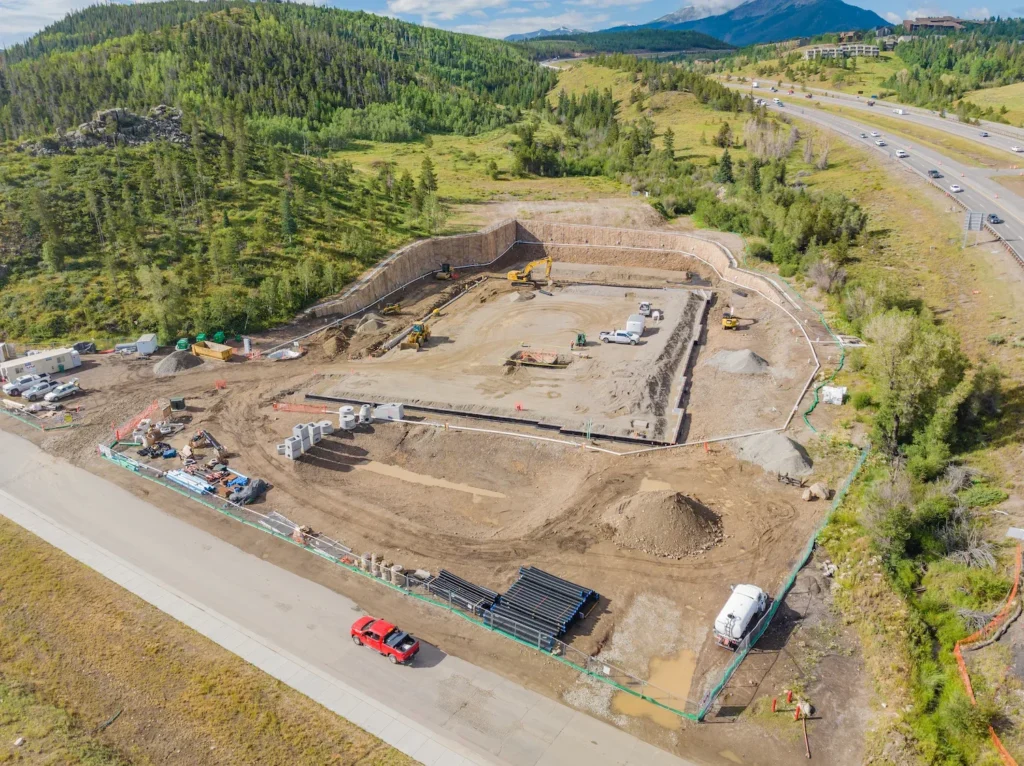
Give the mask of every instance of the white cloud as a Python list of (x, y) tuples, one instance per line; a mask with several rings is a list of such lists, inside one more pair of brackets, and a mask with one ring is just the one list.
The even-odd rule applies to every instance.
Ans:
[(522, 7), (512, 7), (510, 8), (504, 8), (499, 10), (499, 14), (506, 15), (519, 15), (529, 13), (529, 9)]
[(396, 14), (413, 15), (421, 15), (424, 20), (436, 18), (444, 20), (451, 20), (458, 16), (486, 9), (501, 8), (507, 4), (507, 0), (447, 0), (441, 5), (434, 0), (388, 0), (387, 6), (389, 11)]
[(584, 13), (573, 10), (561, 14), (550, 16), (516, 17), (494, 18), (485, 23), (462, 24), (453, 26), (453, 31), (489, 37), (502, 38), (511, 34), (532, 31), (538, 29), (553, 29), (563, 26), (571, 28), (589, 29), (606, 27), (609, 19), (607, 14)]
[(988, 7), (972, 7), (967, 12), (965, 18), (974, 19), (988, 19), (994, 15), (989, 9)]
[(884, 14), (884, 18), (894, 25), (899, 25), (902, 21), (902, 17), (895, 13), (890, 11)]
[(572, 6), (583, 6), (591, 8), (608, 8), (626, 6), (633, 8), (638, 9), (640, 4), (650, 2), (650, 0), (566, 0), (565, 4)]
[(915, 19), (925, 17), (931, 17), (952, 15), (949, 10), (933, 7), (922, 7), (915, 9), (909, 9), (905, 11), (905, 19)]
[(551, 3), (545, 0), (541, 0), (541, 2), (536, 2), (532, 4), (532, 7), (537, 10), (542, 10), (546, 9), (550, 7)]
[(69, 12), (81, 9), (94, 3), (94, 0), (0, 0), (0, 45), (9, 45), (23, 40), (49, 24), (61, 19)]

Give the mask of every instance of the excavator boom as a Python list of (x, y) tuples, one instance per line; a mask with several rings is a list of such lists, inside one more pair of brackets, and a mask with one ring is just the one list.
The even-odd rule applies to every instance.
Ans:
[(549, 280), (551, 275), (552, 267), (552, 259), (550, 256), (543, 259), (539, 259), (531, 262), (523, 269), (519, 271), (515, 270), (508, 272), (507, 279), (512, 282), (527, 282), (533, 270), (541, 265), (545, 265), (545, 280)]

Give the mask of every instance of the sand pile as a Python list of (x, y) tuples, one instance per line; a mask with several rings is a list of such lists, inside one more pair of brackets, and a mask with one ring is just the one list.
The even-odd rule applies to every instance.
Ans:
[(325, 355), (326, 356), (331, 359), (335, 358), (341, 349), (342, 345), (341, 339), (338, 335), (333, 335), (325, 340), (322, 347)]
[(356, 333), (359, 334), (371, 333), (379, 330), (385, 327), (385, 321), (377, 314), (370, 312), (360, 319), (357, 325)]
[(731, 351), (721, 351), (708, 360), (707, 365), (729, 373), (740, 374), (757, 374), (767, 372), (769, 368), (769, 363), (761, 357), (748, 349)]
[(713, 512), (694, 499), (670, 490), (641, 492), (615, 505), (609, 507), (601, 520), (613, 530), (613, 539), (619, 547), (642, 551), (656, 556), (678, 558), (707, 550), (722, 541), (721, 522)]
[(739, 459), (758, 465), (766, 471), (793, 476), (802, 476), (811, 473), (813, 469), (813, 463), (806, 451), (801, 445), (778, 432), (769, 432), (732, 441), (732, 445)]
[(509, 301), (513, 303), (526, 301), (534, 299), (534, 294), (530, 292), (515, 292), (509, 296)]
[(154, 374), (157, 376), (171, 376), (179, 373), (183, 371), (197, 367), (203, 364), (203, 360), (194, 355), (188, 350), (176, 350), (160, 361), (154, 367)]

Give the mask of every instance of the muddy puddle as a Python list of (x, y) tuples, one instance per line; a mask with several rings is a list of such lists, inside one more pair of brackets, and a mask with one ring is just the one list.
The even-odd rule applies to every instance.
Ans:
[(389, 464), (372, 461), (353, 464), (355, 470), (366, 471), (377, 474), (424, 486), (434, 487), (471, 494), (476, 498), (487, 497), (485, 498), (505, 499), (506, 495), (499, 492), (474, 487), (470, 485), (451, 482), (425, 474), (418, 473)]
[[(648, 679), (653, 686), (646, 686), (645, 695), (677, 710), (684, 710), (696, 666), (696, 653), (685, 648), (677, 656), (669, 658), (655, 658), (650, 663)], [(625, 692), (617, 692), (613, 698), (612, 705), (613, 712), (639, 717), (645, 717), (666, 728), (675, 730), (681, 728), (681, 718), (672, 712)]]

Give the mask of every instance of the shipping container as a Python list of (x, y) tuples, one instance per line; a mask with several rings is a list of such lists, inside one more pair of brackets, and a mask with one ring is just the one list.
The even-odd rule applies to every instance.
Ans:
[(72, 348), (65, 348), (45, 351), (0, 363), (0, 376), (7, 381), (28, 374), (56, 374), (79, 367), (81, 362), (79, 353)]

